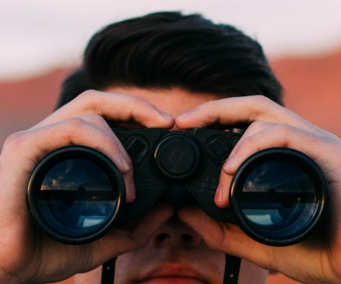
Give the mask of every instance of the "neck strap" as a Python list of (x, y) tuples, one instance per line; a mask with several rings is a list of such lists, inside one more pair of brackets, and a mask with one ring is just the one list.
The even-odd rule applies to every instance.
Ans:
[(223, 284), (236, 284), (238, 283), (238, 279), (240, 267), (241, 259), (237, 257), (230, 255), (226, 254), (225, 269), (224, 275), (224, 279)]
[(113, 284), (114, 282), (115, 268), (116, 258), (114, 258), (106, 262), (102, 265), (102, 275), (101, 284)]

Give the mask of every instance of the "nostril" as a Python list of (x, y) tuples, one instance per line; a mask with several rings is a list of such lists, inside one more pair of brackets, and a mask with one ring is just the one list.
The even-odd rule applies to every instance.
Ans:
[(170, 237), (168, 234), (162, 233), (164, 234), (159, 234), (157, 237), (157, 242), (160, 243), (161, 243), (165, 240)]
[(189, 243), (193, 241), (193, 237), (191, 235), (187, 234), (183, 234), (181, 237), (182, 241), (186, 243)]

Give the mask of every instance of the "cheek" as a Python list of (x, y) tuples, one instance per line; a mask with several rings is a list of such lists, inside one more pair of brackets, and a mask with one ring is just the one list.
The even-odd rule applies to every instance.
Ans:
[(116, 272), (118, 273), (121, 271), (126, 271), (130, 269), (131, 269), (132, 266), (134, 266), (134, 253), (130, 252), (132, 253), (128, 253), (118, 256), (116, 262)]
[(99, 267), (86, 273), (78, 274), (74, 276), (74, 284), (100, 284), (101, 282), (102, 266)]
[(226, 256), (224, 253), (208, 249), (207, 248), (207, 252), (203, 254), (200, 258), (201, 262), (197, 265), (200, 267), (201, 271), (207, 271), (213, 280), (212, 283), (216, 284), (215, 283), (219, 284), (223, 282), (223, 278), (225, 269), (225, 262)]
[(239, 278), (238, 284), (245, 284), (254, 283), (263, 284), (267, 283), (268, 274), (268, 270), (263, 269), (248, 261), (244, 260), (242, 260), (240, 269)]
[(144, 263), (146, 263), (146, 259), (151, 259), (149, 258), (145, 258), (144, 261), (140, 261), (141, 258), (139, 254), (135, 251), (118, 256), (118, 258), (117, 256), (115, 271), (115, 283), (120, 284), (125, 284), (132, 283), (134, 278), (136, 278), (136, 276), (139, 272), (144, 270)]

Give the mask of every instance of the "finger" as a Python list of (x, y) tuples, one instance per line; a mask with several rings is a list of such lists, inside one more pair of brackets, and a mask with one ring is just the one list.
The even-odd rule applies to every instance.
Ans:
[[(269, 270), (283, 272), (288, 276), (302, 281), (306, 280), (306, 275), (300, 274), (296, 269), (300, 266), (306, 264), (306, 260), (310, 259), (310, 266), (307, 268), (311, 271), (307, 275), (314, 275), (320, 273), (321, 262), (326, 260), (324, 254), (322, 257), (320, 252), (321, 240), (317, 241), (317, 239), (312, 236), (300, 244), (282, 247), (267, 246), (256, 241), (247, 236), (238, 226), (218, 221), (210, 217), (198, 208), (183, 208), (178, 213), (179, 219), (190, 227), (200, 235), (208, 246), (213, 249), (245, 259), (259, 266)], [(295, 255), (300, 257), (295, 257), (293, 261), (287, 261)]]
[[(104, 118), (97, 114), (88, 114), (80, 116), (77, 117), (87, 122), (97, 128), (101, 129), (101, 130), (109, 135), (113, 135), (113, 131)], [(55, 123), (58, 122), (57, 120)]]
[[(255, 263), (263, 267), (266, 266), (269, 270), (268, 264), (272, 258), (272, 256), (268, 247), (255, 241), (243, 233), (238, 226), (218, 221), (205, 214), (201, 209), (192, 207), (192, 208), (182, 208), (178, 213), (179, 219), (199, 234), (207, 245), (213, 249), (245, 259)], [(257, 250), (257, 254), (253, 253)], [(274, 267), (270, 268), (274, 270)]]
[(244, 160), (256, 152), (269, 148), (276, 147), (283, 147), (295, 149), (305, 153), (317, 162), (320, 160), (321, 156), (324, 156), (323, 147), (320, 147), (322, 142), (317, 135), (308, 131), (287, 125), (281, 124), (272, 124), (272, 126), (254, 134), (241, 139), (234, 149), (234, 154), (230, 156), (223, 166), (223, 170), (226, 174), (233, 175)]
[[(214, 199), (214, 201), (217, 207), (224, 208), (229, 206), (229, 191), (233, 176), (231, 175), (226, 174), (226, 172), (222, 171), (220, 175), (219, 185), (218, 185)], [(234, 147), (230, 154), (229, 153), (229, 158), (233, 157), (237, 149), (244, 139), (253, 135), (265, 129), (271, 125), (272, 127), (273, 123), (266, 122), (262, 121), (256, 121), (249, 126), (245, 132), (242, 137)]]
[[(33, 168), (44, 155), (57, 148), (73, 144), (91, 147), (102, 152), (110, 158), (115, 164), (123, 175), (125, 181), (128, 186), (131, 182), (132, 174), (132, 167), (123, 157), (122, 153), (114, 140), (104, 132), (85, 121), (78, 118), (74, 118), (69, 120), (61, 122), (45, 127), (21, 132), (13, 135), (6, 141), (1, 158), (3, 165), (8, 165), (2, 170), (7, 173), (5, 183), (12, 182), (21, 185), (14, 188), (22, 189), (22, 183), (25, 184), (29, 175)], [(15, 195), (14, 192), (7, 191), (3, 194)], [(17, 196), (23, 196), (20, 192)], [(126, 191), (130, 191), (129, 186)], [(21, 165), (19, 167), (13, 165)]]
[(160, 205), (155, 207), (137, 221), (128, 222), (128, 224), (124, 224), (115, 228), (96, 243), (96, 247), (93, 251), (94, 255), (93, 254), (94, 267), (95, 267), (112, 258), (119, 255), (145, 246), (156, 231), (161, 225), (173, 216), (174, 210), (172, 206), (166, 205)]
[[(323, 146), (324, 140), (321, 140), (320, 136), (314, 133), (287, 125), (262, 122), (245, 133), (234, 148), (226, 162), (224, 163), (221, 174), (221, 185), (218, 189), (223, 191), (222, 193), (217, 190), (216, 197), (219, 193), (220, 198), (215, 198), (215, 204), (219, 207), (223, 208), (229, 206), (229, 194), (232, 177), (244, 161), (253, 154), (268, 148), (279, 147), (285, 147), (294, 149), (305, 153), (318, 163), (325, 172), (326, 173), (331, 169), (324, 168), (327, 163), (328, 158), (327, 157), (328, 153), (325, 151)], [(326, 157), (326, 161), (323, 157)]]
[(139, 221), (124, 227), (117, 227), (100, 239), (94, 242), (84, 245), (72, 246), (59, 243), (45, 236), (41, 237), (42, 254), (39, 259), (39, 263), (44, 263), (44, 268), (43, 275), (45, 279), (40, 276), (39, 281), (31, 281), (35, 283), (42, 283), (59, 281), (67, 278), (75, 274), (89, 271), (101, 265), (105, 262), (121, 254), (137, 249), (146, 244), (157, 229), (174, 214), (173, 209), (169, 206), (156, 207), (143, 217)]
[(224, 208), (229, 206), (229, 190), (231, 182), (234, 176), (228, 175), (224, 172), (221, 172), (218, 186), (215, 194), (214, 201), (217, 207)]
[(153, 105), (143, 98), (120, 94), (95, 91), (91, 90), (81, 94), (69, 103), (65, 105), (40, 123), (34, 127), (39, 127), (57, 122), (63, 120), (88, 114), (98, 114), (107, 120), (124, 121), (135, 121), (146, 127), (172, 128), (174, 122), (173, 118), (168, 114), (159, 110)]
[[(227, 180), (221, 182), (222, 186), (218, 189), (223, 189), (223, 193), (217, 191), (216, 197), (220, 195), (220, 198), (215, 198), (216, 205), (223, 208), (229, 206), (229, 191), (232, 179), (232, 176), (243, 161), (253, 154), (264, 149), (274, 147), (289, 147), (305, 153), (319, 163), (322, 168), (325, 165), (329, 165), (332, 163), (326, 163), (320, 158), (328, 153), (324, 151), (320, 151), (322, 143), (338, 144), (338, 138), (324, 131), (312, 132), (291, 126), (262, 121), (256, 121), (251, 124), (231, 152), (223, 168), (220, 180)], [(331, 169), (324, 168), (325, 173), (332, 171)], [(335, 148), (335, 153), (339, 152)], [(307, 145), (311, 146), (313, 147), (307, 147)], [(227, 176), (223, 178), (225, 174)]]
[(272, 122), (276, 123), (279, 122), (306, 129), (315, 130), (317, 128), (308, 122), (304, 120), (289, 110), (279, 105), (267, 98), (262, 96), (251, 96), (247, 97), (236, 97), (207, 102), (199, 106), (193, 110), (176, 117), (175, 122), (176, 126), (180, 129), (183, 129), (199, 127), (206, 127), (215, 124), (225, 125), (248, 124), (259, 120)]
[[(119, 151), (119, 158), (123, 165), (127, 168), (132, 169), (132, 163), (130, 158), (128, 154), (122, 144), (109, 126), (104, 119), (100, 116), (96, 114), (88, 114), (79, 118), (87, 122), (107, 135), (111, 139), (113, 140), (115, 144)], [(126, 189), (126, 203), (130, 203), (134, 200), (136, 196), (135, 187), (133, 179), (133, 170), (131, 170), (124, 174), (124, 178)]]
[(248, 137), (250, 137), (266, 129), (274, 126), (275, 124), (275, 123), (264, 121), (255, 121), (249, 125), (238, 142), (236, 143), (228, 157), (232, 157), (235, 153), (242, 141)]
[(94, 114), (86, 114), (88, 115), (80, 116), (79, 118), (97, 128), (114, 141), (117, 147), (119, 148), (120, 152), (125, 160), (121, 161), (124, 163), (127, 162), (129, 167), (131, 167), (131, 163), (130, 158), (128, 154), (122, 144), (117, 137), (113, 131), (107, 123), (100, 115)]

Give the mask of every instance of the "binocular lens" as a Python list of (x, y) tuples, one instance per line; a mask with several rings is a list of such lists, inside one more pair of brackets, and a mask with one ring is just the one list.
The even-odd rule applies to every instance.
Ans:
[(70, 243), (83, 243), (84, 240), (89, 241), (93, 238), (97, 238), (110, 224), (112, 219), (117, 212), (119, 200), (119, 184), (110, 176), (106, 170), (97, 163), (88, 159), (79, 158), (63, 159), (50, 167), (45, 164), (44, 171), (40, 178), (35, 179), (36, 184), (33, 188), (31, 203), (31, 211), (34, 210), (37, 221), (56, 239)]
[(239, 205), (249, 225), (260, 231), (275, 237), (279, 234), (285, 237), (290, 236), (292, 232), (305, 226), (315, 214), (317, 205), (316, 196), (316, 191), (314, 185), (306, 174), (299, 168), (291, 163), (283, 162), (268, 162), (260, 166), (253, 170), (245, 182)]
[(293, 157), (294, 152), (292, 152), (290, 161), (288, 153), (278, 161), (276, 158), (267, 158), (261, 154), (260, 159), (256, 162), (250, 162), (254, 165), (245, 171), (238, 192), (237, 205), (243, 225), (262, 242), (278, 245), (285, 245), (296, 242), (310, 231), (314, 226), (322, 212), (325, 199), (323, 195), (323, 187), (318, 184), (315, 179), (321, 173), (313, 171), (313, 164), (307, 164), (298, 161), (298, 156)]
[(89, 161), (78, 159), (71, 159), (58, 164), (49, 171), (44, 179), (41, 187), (39, 207), (38, 207), (46, 221), (57, 230), (71, 236), (85, 235), (93, 232), (97, 230), (110, 219), (116, 205), (116, 201), (117, 197), (111, 187), (110, 181), (104, 172), (96, 165)]

